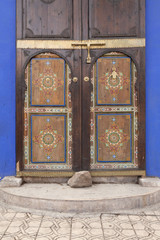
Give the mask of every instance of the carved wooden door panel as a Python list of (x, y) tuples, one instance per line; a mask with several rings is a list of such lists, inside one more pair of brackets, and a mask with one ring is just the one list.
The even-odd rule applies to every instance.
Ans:
[[(83, 169), (90, 169), (93, 176), (134, 175), (145, 175), (145, 144), (145, 26), (145, 1), (133, 0), (129, 1), (123, 0), (102, 0), (98, 1), (92, 0), (87, 1), (82, 1), (82, 23), (83, 29), (82, 34), (82, 38), (88, 41), (89, 51), (82, 50), (82, 59), (84, 65), (82, 73), (83, 75), (83, 93), (82, 108), (84, 112), (82, 122), (82, 138), (84, 144), (82, 148), (82, 163)], [(84, 64), (88, 62), (88, 52), (91, 58), (91, 64)], [(85, 81), (87, 75), (90, 81)], [(86, 161), (90, 158), (90, 162)], [(90, 146), (90, 151), (87, 147)]]
[(73, 40), (81, 40), (81, 1), (63, 0), (17, 0), (17, 97), (17, 175), (28, 176), (40, 176), (45, 177), (58, 176), (71, 176), (74, 170), (80, 170), (81, 148), (81, 97), (80, 93), (81, 63), (81, 49), (74, 49), (72, 45)]
[(70, 71), (69, 67), (63, 59), (54, 54), (48, 53), (42, 53), (31, 59), (25, 71), (25, 77), (26, 85), (24, 111), (24, 170), (34, 170), (38, 169), (43, 170), (71, 170), (72, 168), (72, 113), (71, 92), (69, 91), (69, 87), (71, 80)]
[(145, 37), (144, 26), (145, 0), (86, 0), (17, 0), (17, 174), (23, 176), (71, 176), (73, 171), (90, 170), (93, 176), (124, 175), (145, 175), (145, 100), (144, 67)]
[(91, 169), (117, 169), (138, 168), (138, 163), (137, 153), (138, 151), (138, 128), (137, 130), (138, 120), (137, 93), (135, 86), (137, 79), (137, 73), (136, 68), (130, 57), (118, 52), (111, 52), (104, 55), (97, 60), (93, 68), (92, 77), (92, 81), (93, 89), (91, 103)]
[(40, 0), (36, 1), (30, 0), (23, 0), (22, 3), (24, 11), (23, 18), (23, 31), (22, 29), (23, 38), (27, 39), (34, 38), (39, 38), (37, 39), (45, 38), (68, 39), (72, 39), (72, 31), (73, 33), (72, 24), (72, 11), (73, 5), (72, 0), (67, 0), (69, 1), (63, 0), (56, 1), (54, 0)]

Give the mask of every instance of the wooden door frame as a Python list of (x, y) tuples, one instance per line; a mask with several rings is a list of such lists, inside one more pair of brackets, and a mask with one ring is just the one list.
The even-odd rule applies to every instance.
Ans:
[[(135, 63), (138, 71), (138, 80), (136, 84), (136, 88), (139, 93), (138, 101), (139, 119), (139, 164), (139, 169), (115, 170), (104, 171), (102, 170), (91, 171), (92, 176), (120, 176), (145, 175), (145, 50), (144, 46), (137, 47), (137, 41), (141, 39), (143, 40), (145, 36), (144, 27), (145, 20), (144, 16), (145, 12), (145, 0), (138, 1), (142, 8), (142, 13), (140, 17), (140, 28), (138, 38), (134, 39), (135, 47), (129, 47), (119, 48), (116, 46), (112, 48), (95, 49), (91, 49), (92, 64), (86, 64), (87, 51), (85, 50), (70, 48), (62, 49), (32, 48), (33, 47), (21, 48), (17, 47), (16, 97), (16, 149), (17, 171), (17, 175), (22, 176), (43, 176), (47, 177), (52, 176), (72, 176), (74, 171), (85, 170), (90, 170), (89, 164), (90, 152), (90, 138), (89, 134), (90, 130), (89, 123), (90, 125), (89, 109), (91, 86), (90, 81), (84, 83), (83, 78), (87, 76), (91, 77), (91, 70), (96, 60), (105, 53), (113, 51), (121, 52), (131, 57)], [(40, 172), (27, 172), (23, 171), (23, 123), (24, 95), (26, 87), (24, 79), (24, 73), (27, 65), (31, 58), (38, 54), (45, 52), (49, 52), (54, 53), (63, 58), (67, 62), (71, 69), (72, 77), (78, 77), (79, 81), (76, 83), (72, 83), (70, 89), (72, 91), (73, 109), (73, 171), (64, 171), (46, 172), (43, 174)], [(80, 41), (84, 39), (88, 40), (89, 36), (87, 27), (88, 19), (89, 0), (74, 0), (74, 27), (73, 41)], [(17, 41), (25, 41), (24, 46), (29, 40), (23, 38), (23, 30), (22, 11), (23, 7), (22, 0), (17, 0)], [(82, 113), (82, 109), (86, 114), (81, 123), (80, 117)], [(84, 95), (85, 97), (81, 99), (81, 90), (85, 93), (90, 93)], [(48, 39), (42, 38), (40, 39), (45, 42)], [(81, 9), (82, 14), (78, 11), (75, 9)], [(81, 60), (81, 52), (82, 54), (82, 63)], [(82, 28), (82, 32), (78, 30)], [(89, 105), (85, 105), (87, 101)], [(35, 42), (40, 40), (35, 39)], [(118, 40), (124, 40), (123, 38)]]
[[(130, 57), (135, 64), (137, 69), (137, 81), (135, 86), (138, 96), (138, 128), (139, 132), (138, 149), (138, 170), (133, 169), (121, 170), (108, 170), (106, 175), (112, 176), (112, 173), (116, 175), (121, 175), (122, 171), (125, 176), (125, 171), (131, 172), (143, 171), (142, 175), (145, 175), (146, 164), (145, 157), (146, 136), (145, 133), (145, 46), (137, 47), (127, 48), (128, 40), (126, 35), (118, 40), (126, 40), (126, 48), (119, 48), (116, 46), (112, 48), (107, 49), (91, 49), (90, 52), (92, 59), (91, 65), (86, 64), (83, 70), (83, 74), (82, 79), (83, 83), (82, 88), (83, 86), (83, 92), (88, 93), (83, 95), (85, 96), (82, 101), (82, 107), (85, 113), (82, 122), (82, 139), (85, 143), (82, 148), (82, 165), (84, 170), (90, 170), (89, 161), (85, 161), (90, 158), (90, 149), (86, 146), (90, 146), (90, 138), (87, 136), (90, 136), (89, 131), (90, 133), (90, 123), (88, 120), (90, 117), (90, 105), (85, 102), (90, 103), (91, 95), (90, 96), (92, 86), (91, 82), (87, 82), (87, 83), (83, 81), (84, 77), (87, 76), (91, 79), (91, 70), (97, 59), (107, 53), (112, 52), (120, 52)], [(89, 35), (89, 20), (90, 22), (89, 15), (88, 16), (90, 4), (89, 0), (82, 0), (82, 39), (88, 40), (92, 40)], [(139, 12), (139, 17), (138, 21), (139, 27), (136, 38), (134, 39), (135, 45), (139, 38), (140, 39), (145, 38), (145, 0), (137, 0), (138, 4)], [(97, 176), (96, 172), (99, 172), (99, 176), (105, 176), (104, 172), (107, 170), (92, 170), (90, 171)], [(82, 61), (84, 65), (87, 57), (87, 52), (83, 50), (82, 53)], [(107, 39), (113, 40), (117, 38), (116, 35), (114, 39), (113, 35), (112, 37), (107, 37)]]
[[(81, 82), (74, 85), (72, 81), (71, 89), (73, 96), (74, 101), (73, 110), (73, 121), (75, 125), (73, 123), (73, 138), (77, 144), (77, 133), (80, 136), (82, 133), (82, 141), (85, 140), (85, 147), (82, 151), (82, 157), (81, 154), (81, 149), (77, 148), (78, 144), (73, 145), (73, 159), (76, 159), (73, 162), (73, 171), (86, 170), (90, 170), (89, 165), (89, 161), (85, 161), (90, 158), (90, 138), (86, 136), (86, 131), (89, 137), (90, 126), (89, 128), (90, 121), (89, 114), (91, 85), (90, 81), (84, 83), (83, 78), (86, 74), (91, 79), (91, 70), (96, 60), (101, 56), (109, 52), (114, 51), (123, 53), (131, 57), (135, 64), (137, 68), (137, 78), (136, 89), (139, 94), (138, 98), (139, 124), (139, 150), (140, 148), (139, 157), (139, 169), (129, 169), (121, 171), (119, 170), (115, 171), (111, 170), (107, 171), (100, 170), (98, 174), (105, 175), (111, 174), (115, 175), (116, 171), (118, 175), (123, 172), (123, 175), (127, 174), (127, 170), (135, 172), (135, 175), (145, 175), (139, 172), (145, 171), (145, 107), (145, 64), (145, 48), (128, 48), (124, 49), (118, 48), (114, 49), (107, 49), (91, 50), (92, 62), (90, 65), (86, 64), (85, 71), (83, 69), (83, 74)], [(24, 93), (26, 88), (24, 79), (24, 75), (25, 69), (27, 65), (31, 58), (40, 53), (47, 52), (51, 52), (56, 54), (65, 59), (71, 69), (72, 77), (77, 75), (80, 79), (81, 72), (78, 72), (78, 68), (79, 62), (74, 60), (75, 65), (74, 67), (77, 71), (73, 73), (73, 59), (71, 56), (69, 61), (68, 55), (72, 56), (71, 55), (72, 50), (63, 50), (55, 51), (48, 49), (41, 49), (37, 51), (37, 49), (17, 49), (17, 79), (16, 87), (17, 89), (16, 98), (17, 110), (16, 119), (17, 128), (16, 126), (17, 142), (17, 168), (19, 172), (23, 171), (23, 125)], [(85, 91), (89, 94), (85, 94), (85, 98), (82, 99), (82, 104), (83, 110), (87, 113), (83, 119), (82, 126), (79, 117), (82, 111), (81, 106), (77, 107), (80, 102), (80, 84), (82, 88), (85, 88)], [(87, 51), (82, 49), (83, 62), (86, 59)], [(66, 173), (63, 175), (72, 175), (72, 172), (64, 171)], [(78, 49), (76, 54), (80, 60), (80, 54)], [(95, 174), (95, 170), (91, 170), (94, 174)], [(79, 150), (79, 155), (76, 154)], [(78, 98), (78, 94), (79, 96), (79, 101)], [(88, 104), (85, 102), (88, 101)], [(79, 109), (79, 112), (76, 111)], [(52, 176), (55, 174), (51, 174)]]

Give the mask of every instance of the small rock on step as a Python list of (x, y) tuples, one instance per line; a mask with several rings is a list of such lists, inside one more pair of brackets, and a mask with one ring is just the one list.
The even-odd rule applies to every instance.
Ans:
[(76, 172), (68, 181), (68, 185), (73, 188), (77, 188), (88, 187), (92, 186), (92, 179), (91, 175), (89, 171), (79, 171), (81, 172)]

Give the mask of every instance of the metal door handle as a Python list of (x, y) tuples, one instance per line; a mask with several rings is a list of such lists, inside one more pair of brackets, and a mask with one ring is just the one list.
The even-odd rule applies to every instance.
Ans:
[(87, 63), (91, 63), (90, 48), (93, 46), (104, 46), (107, 44), (105, 43), (74, 43), (71, 45), (76, 47), (77, 46), (78, 47), (83, 46), (87, 48), (88, 52), (88, 53), (86, 61)]

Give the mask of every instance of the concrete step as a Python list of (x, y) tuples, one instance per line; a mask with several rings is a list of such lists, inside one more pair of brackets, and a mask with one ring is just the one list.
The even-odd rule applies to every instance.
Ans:
[(26, 183), (20, 187), (16, 187), (0, 188), (0, 200), (5, 203), (13, 206), (17, 206), (25, 208), (36, 209), (34, 210), (51, 211), (61, 213), (82, 213), (86, 212), (90, 213), (97, 212), (110, 212), (124, 209), (124, 210), (136, 208), (142, 208), (146, 206), (152, 205), (160, 202), (160, 187), (143, 187), (137, 184), (93, 184), (92, 187), (84, 188), (71, 188), (66, 184), (38, 184)]

